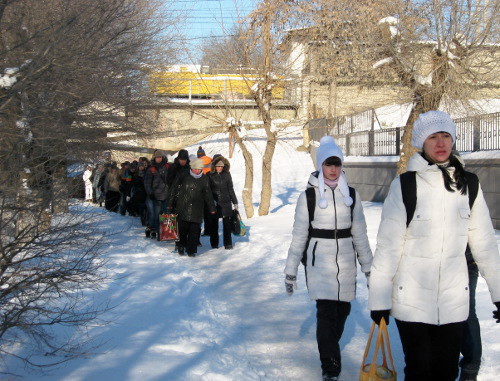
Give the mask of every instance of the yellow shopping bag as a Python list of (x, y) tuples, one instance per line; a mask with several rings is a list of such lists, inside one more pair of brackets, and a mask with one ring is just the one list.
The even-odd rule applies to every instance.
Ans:
[[(382, 317), (378, 330), (375, 347), (371, 363), (367, 363), (367, 359), (370, 349), (372, 340), (375, 330), (376, 325), (374, 321), (372, 324), (371, 329), (360, 370), (359, 381), (397, 381), (397, 376), (391, 352), (389, 338), (385, 321)], [(382, 354), (382, 364), (377, 364), (377, 357), (380, 350)], [(388, 366), (387, 357), (390, 359), (390, 367)]]

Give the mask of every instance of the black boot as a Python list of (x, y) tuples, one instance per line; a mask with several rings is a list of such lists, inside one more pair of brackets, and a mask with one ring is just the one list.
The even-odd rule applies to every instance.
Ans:
[(145, 232), (145, 234), (146, 238), (150, 238), (150, 234), (151, 232), (149, 227), (146, 227)]
[(462, 368), (460, 376), (459, 381), (477, 381), (477, 376), (478, 372), (473, 372), (475, 371), (470, 372), (463, 369)]
[(323, 381), (334, 381), (338, 380), (338, 377), (341, 371), (341, 364), (339, 360), (334, 358), (320, 358), (321, 362)]
[(184, 247), (183, 247), (179, 245), (177, 248), (178, 254), (180, 255), (184, 255)]
[(150, 230), (150, 238), (153, 239), (157, 239), (158, 235), (157, 231), (155, 230)]

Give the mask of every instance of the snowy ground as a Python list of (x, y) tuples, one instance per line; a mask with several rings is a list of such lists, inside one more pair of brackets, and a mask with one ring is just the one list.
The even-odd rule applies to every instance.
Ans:
[[(31, 374), (12, 362), (10, 370), (23, 376), (25, 380), (110, 381), (141, 380), (205, 381), (254, 380), (321, 380), (321, 374), (315, 339), (315, 304), (308, 299), (303, 271), (299, 271), (299, 288), (291, 298), (284, 293), (283, 270), (291, 235), (296, 198), (305, 186), (313, 165), (309, 155), (294, 149), (302, 143), (299, 133), (295, 131), (278, 143), (273, 163), (273, 197), (270, 215), (245, 220), (248, 228), (246, 236), (235, 238), (235, 250), (211, 249), (207, 237), (203, 237), (197, 258), (181, 257), (173, 252), (173, 244), (144, 239), (142, 227), (137, 219), (106, 212), (87, 203), (74, 208), (80, 213), (95, 213), (103, 229), (119, 233), (111, 236), (105, 254), (109, 261), (112, 278), (104, 285), (100, 298), (109, 298), (116, 308), (104, 318), (113, 322), (109, 325), (94, 327), (89, 333), (104, 343), (97, 354), (71, 362), (53, 370), (48, 375)], [(358, 379), (359, 369), (371, 322), (367, 308), (367, 290), (364, 276), (359, 276), (357, 296), (342, 339), (343, 369), (340, 380), (353, 381)], [(479, 381), (496, 381), (500, 372), (500, 327), (492, 318), (493, 307), (484, 280), (480, 278), (477, 291), (477, 302), (483, 340), (483, 362)], [(364, 202), (370, 242), (374, 250), (381, 209), (381, 203)], [(214, 135), (201, 144), (210, 157), (218, 152), (227, 156), (228, 146), (225, 135)], [(241, 195), (244, 178), (243, 159), (238, 149), (230, 162), (237, 195)], [(403, 380), (403, 359), (396, 326), (393, 321), (389, 326), (396, 369)], [(260, 184), (260, 164), (256, 161), (254, 199), (258, 199)], [(263, 151), (262, 139), (256, 138), (252, 149), (254, 153)], [(196, 153), (197, 145), (188, 148), (190, 153)], [(500, 246), (500, 231), (496, 238)], [(10, 380), (21, 380), (13, 376)]]

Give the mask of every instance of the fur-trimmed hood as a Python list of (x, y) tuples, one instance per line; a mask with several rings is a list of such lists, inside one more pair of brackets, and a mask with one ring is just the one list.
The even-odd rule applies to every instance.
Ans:
[(217, 163), (218, 163), (222, 161), (224, 163), (224, 167), (223, 172), (230, 172), (230, 164), (228, 160), (225, 157), (219, 156), (212, 160), (211, 166), (210, 173), (215, 173), (216, 171), (215, 167)]

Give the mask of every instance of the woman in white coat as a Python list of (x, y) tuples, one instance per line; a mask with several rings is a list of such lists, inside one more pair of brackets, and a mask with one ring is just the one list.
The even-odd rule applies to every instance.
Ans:
[(314, 189), (314, 216), (310, 222), (307, 196), (305, 191), (300, 195), (296, 207), (292, 241), (289, 250), (285, 270), (285, 284), (287, 292), (290, 296), (296, 286), (296, 278), (298, 267), (306, 251), (305, 265), (307, 286), (310, 298), (316, 301), (317, 313), (317, 339), (324, 381), (337, 380), (341, 370), (341, 358), (339, 342), (344, 329), (344, 325), (351, 308), (350, 302), (355, 298), (356, 288), (357, 260), (361, 265), (361, 270), (368, 275), (372, 259), (372, 255), (367, 236), (365, 219), (359, 194), (355, 192), (355, 201), (351, 196), (345, 175), (342, 171), (343, 154), (332, 138), (328, 136), (322, 138), (317, 153), (317, 165), (318, 171), (311, 174), (308, 187)]
[(428, 380), (450, 381), (455, 380), (458, 374), (458, 364), (463, 322), (467, 319), (469, 306), (468, 275), (465, 253), (467, 242), (482, 274), (488, 284), (493, 301), (498, 309), (500, 305), (500, 257), (488, 209), (480, 187), (471, 211), (467, 191), (467, 177), (460, 161), (451, 153), (456, 134), (456, 128), (450, 116), (440, 111), (430, 111), (420, 115), (413, 127), (412, 144), (423, 151), (411, 157), (407, 169), (416, 172), (416, 205), (413, 220), (406, 226), (406, 210), (403, 202), (400, 177), (394, 179), (384, 203), (370, 279), (369, 306), (372, 319), (378, 324), (383, 317), (388, 322), (389, 314), (395, 317), (405, 356), (405, 381)]

